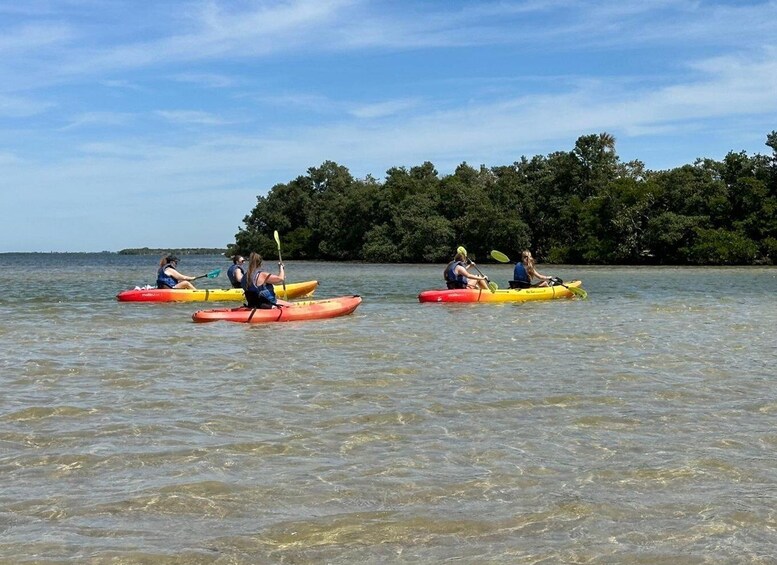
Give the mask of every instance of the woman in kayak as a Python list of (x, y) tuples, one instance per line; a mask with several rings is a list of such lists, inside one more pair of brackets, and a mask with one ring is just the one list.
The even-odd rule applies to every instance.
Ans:
[[(540, 274), (535, 267), (534, 260), (529, 250), (523, 250), (521, 257), (521, 262), (516, 263), (514, 270), (513, 280), (510, 286), (514, 288), (529, 288), (533, 286), (542, 287), (548, 286), (548, 282), (552, 277)], [(534, 278), (540, 279), (540, 282), (534, 285), (531, 283)]]
[(173, 255), (164, 256), (160, 261), (157, 277), (157, 288), (164, 289), (164, 288), (185, 289), (195, 289), (195, 287), (190, 281), (195, 280), (195, 277), (184, 275), (176, 270), (179, 259)]
[(247, 306), (254, 308), (260, 308), (264, 309), (284, 306), (288, 306), (292, 303), (277, 298), (275, 294), (273, 285), (284, 282), (285, 278), (284, 264), (279, 262), (279, 272), (277, 276), (261, 269), (263, 258), (257, 253), (251, 252), (249, 259), (249, 264), (247, 274), (242, 278), (246, 301)]
[(444, 273), (444, 277), (446, 281), (447, 288), (452, 289), (477, 288), (488, 289), (488, 279), (484, 276), (478, 275), (471, 273), (467, 270), (468, 266), (475, 264), (468, 260), (465, 248), (459, 247), (453, 261), (448, 264)]
[(245, 261), (244, 257), (240, 255), (235, 255), (233, 258), (233, 265), (228, 268), (227, 275), (233, 288), (242, 288), (242, 280), (245, 274), (242, 266)]

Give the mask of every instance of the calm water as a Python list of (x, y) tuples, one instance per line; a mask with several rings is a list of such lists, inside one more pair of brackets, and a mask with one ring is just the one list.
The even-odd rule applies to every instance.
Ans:
[[(417, 292), (440, 286), (442, 265), (371, 265), (286, 262), (290, 281), (319, 279), (318, 297), (357, 293), (365, 299), (354, 315), (327, 321), (275, 325), (193, 324), (189, 315), (206, 304), (126, 304), (115, 301), (117, 291), (154, 281), (155, 259), (146, 257), (0, 254), (0, 563), (223, 564), (288, 563), (624, 563), (629, 564), (774, 563), (777, 552), (777, 391), (775, 380), (777, 269), (540, 268), (565, 279), (582, 278), (590, 299), (502, 305), (419, 305)], [(229, 266), (219, 257), (184, 257), (179, 269), (190, 275)], [(504, 287), (510, 267), (488, 264), (483, 270)], [(202, 287), (226, 286), (224, 275), (200, 282)]]

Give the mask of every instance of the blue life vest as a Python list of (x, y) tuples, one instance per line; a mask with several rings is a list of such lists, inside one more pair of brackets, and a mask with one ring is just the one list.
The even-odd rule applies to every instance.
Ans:
[(515, 266), (514, 271), (513, 280), (524, 283), (530, 286), (531, 282), (527, 270), (522, 262), (518, 262)]
[(257, 271), (251, 281), (248, 281), (248, 277), (244, 276), (242, 280), (242, 286), (244, 290), (247, 306), (255, 308), (271, 308), (278, 303), (274, 292), (274, 288), (272, 284), (266, 282), (261, 285), (257, 285), (256, 282), (262, 271)]
[(172, 267), (174, 268), (172, 263), (168, 263), (162, 267), (158, 270), (157, 279), (157, 288), (163, 289), (164, 288), (174, 288), (178, 281), (173, 277), (165, 273), (165, 269)]
[[(242, 288), (242, 281), (245, 277), (245, 272), (240, 265), (236, 264), (232, 264), (234, 265), (230, 266), (227, 272), (227, 276), (231, 283), (233, 288)], [(235, 274), (238, 269), (243, 274), (243, 278), (240, 282), (235, 279)]]
[(461, 261), (452, 261), (449, 265), (447, 269), (445, 278), (448, 289), (458, 289), (467, 288), (468, 284), (468, 278), (464, 275), (460, 275), (455, 273), (456, 266), (463, 265), (465, 264)]

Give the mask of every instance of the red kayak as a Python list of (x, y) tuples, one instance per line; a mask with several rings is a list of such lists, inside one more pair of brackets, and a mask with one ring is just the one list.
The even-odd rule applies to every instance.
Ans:
[(256, 323), (302, 321), (332, 318), (352, 313), (363, 300), (359, 295), (352, 295), (322, 300), (293, 302), (290, 306), (267, 309), (260, 309), (245, 307), (204, 310), (197, 311), (192, 316), (193, 322), (201, 322), (226, 321), (242, 323)]

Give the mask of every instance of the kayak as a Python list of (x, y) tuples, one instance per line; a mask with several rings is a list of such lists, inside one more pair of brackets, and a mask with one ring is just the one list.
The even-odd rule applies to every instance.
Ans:
[[(534, 287), (523, 289), (499, 289), (492, 293), (489, 289), (450, 289), (428, 290), (422, 291), (418, 296), (419, 301), (423, 303), (430, 302), (443, 302), (460, 303), (483, 302), (491, 303), (520, 302), (566, 298), (574, 296), (573, 292), (561, 285), (556, 285), (545, 287)], [(581, 281), (576, 280), (563, 284), (569, 287), (577, 288), (581, 286)]]
[[(244, 301), (244, 292), (241, 288), (219, 289), (178, 289), (136, 288), (130, 290), (126, 290), (119, 293), (116, 298), (120, 301), (131, 302), (185, 302), (208, 301)], [(283, 299), (290, 299), (302, 297), (312, 294), (318, 285), (317, 280), (286, 284), (286, 293), (284, 294), (282, 285), (276, 285), (274, 289), (277, 297)]]
[(320, 300), (295, 302), (288, 306), (279, 308), (261, 309), (245, 307), (204, 310), (197, 311), (192, 316), (193, 322), (203, 322), (226, 321), (242, 323), (257, 323), (302, 321), (332, 318), (352, 313), (363, 300), (359, 295), (352, 295)]

